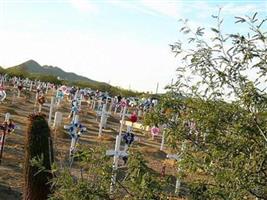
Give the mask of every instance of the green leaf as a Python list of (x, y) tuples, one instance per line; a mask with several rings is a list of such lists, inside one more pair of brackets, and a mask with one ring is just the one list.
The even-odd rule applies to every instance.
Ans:
[(220, 32), (216, 29), (214, 28), (213, 28), (211, 28), (212, 31), (218, 33)]

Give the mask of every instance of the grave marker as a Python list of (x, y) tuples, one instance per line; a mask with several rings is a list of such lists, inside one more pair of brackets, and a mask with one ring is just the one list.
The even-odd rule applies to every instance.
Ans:
[(55, 115), (54, 119), (53, 128), (56, 128), (60, 126), (62, 121), (62, 113), (60, 112), (56, 112)]
[(74, 156), (74, 154), (76, 150), (77, 144), (82, 133), (86, 131), (86, 128), (80, 124), (78, 120), (79, 118), (78, 114), (77, 116), (76, 114), (75, 119), (71, 124), (72, 125), (66, 126), (65, 124), (64, 129), (67, 129), (69, 132), (70, 137), (71, 135), (71, 143), (69, 151), (69, 153), (70, 167), (71, 167), (73, 162)]
[[(181, 149), (181, 153), (179, 155), (177, 154), (169, 154), (168, 153), (167, 158), (175, 160), (178, 162), (180, 162), (182, 160), (182, 156), (184, 153), (186, 146), (185, 147), (185, 142), (183, 142), (182, 145)], [(181, 185), (181, 181), (179, 177), (177, 177), (176, 182), (175, 189), (175, 193), (178, 194), (180, 190)], [(180, 166), (180, 165), (179, 163), (177, 170), (177, 171), (179, 174), (182, 170)]]
[(7, 113), (5, 115), (5, 120), (3, 124), (1, 126), (0, 124), (0, 129), (2, 132), (0, 142), (0, 163), (1, 165), (2, 158), (4, 147), (6, 136), (6, 134), (11, 132), (15, 129), (15, 125), (14, 124), (10, 119), (10, 115), (11, 114)]
[(107, 104), (104, 104), (102, 108), (101, 117), (99, 125), (99, 132), (98, 136), (101, 137), (102, 133), (103, 126), (105, 128), (106, 128), (106, 124), (107, 114), (106, 110)]
[(126, 157), (129, 155), (124, 151), (120, 151), (120, 144), (121, 138), (118, 134), (116, 137), (115, 150), (110, 150), (106, 151), (106, 155), (111, 156), (115, 157), (114, 158), (112, 168), (113, 168), (112, 173), (111, 183), (110, 187), (110, 191), (112, 194), (115, 188), (116, 180), (117, 171), (118, 167), (118, 163), (119, 157)]

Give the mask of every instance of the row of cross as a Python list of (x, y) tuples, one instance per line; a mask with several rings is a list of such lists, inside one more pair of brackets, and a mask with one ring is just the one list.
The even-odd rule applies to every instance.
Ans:
[[(128, 127), (126, 133), (122, 135), (123, 126), (127, 108), (127, 104), (123, 105), (119, 105), (122, 107), (120, 115), (121, 117), (121, 122), (120, 126), (119, 133), (116, 137), (115, 148), (114, 150), (108, 150), (106, 153), (107, 156), (113, 156), (113, 173), (111, 183), (110, 191), (113, 192), (115, 187), (116, 179), (116, 173), (118, 169), (118, 162), (121, 157), (126, 163), (128, 156), (127, 150), (129, 146), (138, 138), (134, 136), (132, 131), (132, 127)], [(71, 105), (71, 109), (69, 117), (72, 118), (70, 125), (64, 127), (68, 132), (71, 138), (71, 143), (69, 153), (70, 166), (72, 165), (77, 146), (79, 139), (86, 129), (79, 121), (78, 111), (81, 110), (81, 98), (83, 97), (78, 98), (78, 91), (77, 91), (72, 101)], [(107, 109), (107, 102), (101, 105), (99, 101), (98, 103), (97, 116), (100, 116), (99, 131), (99, 136), (102, 136), (102, 129), (106, 127), (107, 119), (111, 111), (111, 105), (108, 112)], [(56, 105), (57, 107), (64, 98), (64, 94), (61, 90), (57, 90), (56, 96), (51, 98), (51, 103), (49, 104), (40, 103), (39, 111), (41, 111), (42, 105), (49, 106), (50, 108), (49, 112), (48, 123), (51, 124), (53, 109)], [(0, 146), (1, 147), (0, 162), (1, 164), (1, 161), (6, 133), (13, 131), (14, 129), (12, 121), (10, 122), (9, 115), (7, 115), (4, 123), (0, 127), (2, 131)], [(53, 126), (58, 127), (61, 122), (62, 118), (62, 113), (56, 111)], [(167, 154), (167, 158), (175, 160), (179, 162), (182, 158), (182, 154), (176, 155), (178, 154), (172, 155)], [(151, 128), (152, 138), (159, 133), (159, 129), (160, 128), (156, 127)], [(175, 191), (178, 192), (180, 188), (180, 180), (178, 177), (176, 183)], [(164, 130), (161, 143), (160, 150), (163, 150), (164, 144)], [(121, 139), (125, 142), (124, 150), (120, 150)], [(137, 118), (136, 114), (131, 116), (132, 122), (136, 122)], [(2, 94), (7, 95), (1, 91), (0, 87), (0, 99)], [(93, 109), (96, 106), (94, 100)], [(178, 167), (178, 172), (180, 171), (180, 167)], [(10, 125), (6, 126), (7, 122)], [(116, 112), (117, 107), (116, 105), (115, 112)]]

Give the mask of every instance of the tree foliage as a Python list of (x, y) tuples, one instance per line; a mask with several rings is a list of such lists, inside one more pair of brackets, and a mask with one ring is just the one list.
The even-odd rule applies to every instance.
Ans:
[(252, 16), (236, 17), (236, 26), (247, 27), (247, 33), (223, 34), (222, 29), (223, 21), (219, 14), (212, 17), (216, 20), (217, 26), (208, 30), (213, 36), (210, 41), (206, 36), (205, 29), (200, 27), (194, 30), (189, 27), (187, 20), (183, 21), (183, 26), (180, 31), (188, 38), (187, 43), (178, 42), (170, 46), (172, 50), (181, 61), (177, 70), (178, 76), (178, 81), (170, 87), (171, 91), (162, 98), (158, 108), (147, 118), (158, 123), (166, 124), (167, 143), (179, 153), (181, 141), (185, 141), (187, 147), (181, 164), (184, 176), (194, 177), (187, 183), (190, 190), (190, 198), (195, 199), (253, 199), (257, 197), (263, 199), (267, 197), (267, 106), (266, 96), (267, 48), (267, 33), (263, 30), (266, 19), (261, 20), (257, 18), (257, 13)]

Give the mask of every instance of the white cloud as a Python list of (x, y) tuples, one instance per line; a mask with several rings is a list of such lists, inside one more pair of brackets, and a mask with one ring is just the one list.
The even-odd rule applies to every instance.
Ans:
[(75, 8), (83, 12), (99, 13), (97, 12), (99, 11), (95, 4), (92, 3), (92, 1), (86, 0), (69, 0), (70, 4)]

